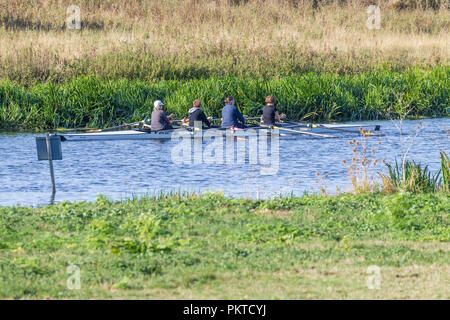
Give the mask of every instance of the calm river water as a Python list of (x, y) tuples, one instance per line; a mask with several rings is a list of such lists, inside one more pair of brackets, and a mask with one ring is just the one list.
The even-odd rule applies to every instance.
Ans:
[[(54, 162), (57, 193), (55, 202), (70, 201), (94, 200), (99, 193), (118, 200), (166, 191), (222, 191), (227, 195), (239, 197), (266, 198), (289, 193), (300, 195), (306, 192), (318, 192), (320, 184), (325, 184), (329, 193), (336, 193), (337, 188), (345, 192), (351, 187), (346, 168), (342, 163), (343, 159), (352, 160), (352, 146), (348, 145), (349, 139), (358, 138), (355, 134), (337, 133), (338, 139), (327, 139), (304, 136), (288, 137), (279, 137), (279, 165), (275, 174), (261, 175), (261, 165), (248, 163), (249, 158), (244, 164), (208, 164), (204, 163), (179, 165), (172, 160), (172, 149), (179, 143), (175, 141), (102, 141), (66, 142), (62, 144), (63, 160)], [(0, 205), (44, 205), (50, 202), (51, 186), (48, 161), (37, 161), (35, 137), (43, 134), (0, 134)], [(426, 164), (435, 173), (440, 167), (439, 151), (450, 153), (449, 133), (450, 119), (429, 119), (421, 121), (403, 121), (403, 149), (410, 147), (408, 158)], [(402, 142), (398, 124), (391, 121), (377, 121), (381, 126), (383, 137), (372, 137), (368, 140), (369, 149), (376, 148), (373, 158), (384, 159), (389, 163), (401, 155)], [(321, 182), (317, 183), (316, 172), (329, 175)], [(377, 165), (378, 170), (386, 171), (385, 165)], [(378, 148), (378, 141), (382, 142)]]

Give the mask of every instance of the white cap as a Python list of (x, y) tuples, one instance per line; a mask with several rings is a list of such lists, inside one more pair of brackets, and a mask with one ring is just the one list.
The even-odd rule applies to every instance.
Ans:
[(161, 102), (163, 101), (157, 100), (154, 102), (154, 107), (160, 106), (164, 106), (165, 105)]

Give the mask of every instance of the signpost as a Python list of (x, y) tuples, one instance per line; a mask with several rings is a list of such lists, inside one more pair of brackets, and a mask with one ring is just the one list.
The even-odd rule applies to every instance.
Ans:
[(51, 204), (54, 204), (54, 200), (56, 191), (54, 173), (53, 164), (53, 160), (62, 160), (62, 156), (61, 141), (60, 137), (55, 135), (50, 136), (47, 132), (45, 137), (36, 137), (36, 142), (38, 158), (38, 161), (44, 160), (48, 160), (49, 162), (50, 171), (52, 187)]

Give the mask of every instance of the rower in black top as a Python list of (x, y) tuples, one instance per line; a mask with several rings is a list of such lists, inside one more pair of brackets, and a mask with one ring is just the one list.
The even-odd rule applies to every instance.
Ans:
[(275, 100), (273, 96), (268, 96), (265, 101), (266, 101), (266, 105), (264, 106), (262, 111), (263, 113), (261, 120), (262, 124), (267, 125), (273, 125), (276, 123), (280, 123), (282, 119), (283, 119), (287, 116), (285, 114), (279, 115), (279, 114), (275, 106)]
[(194, 127), (195, 121), (200, 121), (205, 124), (208, 128), (211, 126), (209, 119), (211, 119), (212, 118), (207, 118), (205, 114), (201, 108), (201, 104), (200, 100), (196, 99), (193, 103), (193, 108), (190, 109), (188, 113), (189, 117), (189, 127)]

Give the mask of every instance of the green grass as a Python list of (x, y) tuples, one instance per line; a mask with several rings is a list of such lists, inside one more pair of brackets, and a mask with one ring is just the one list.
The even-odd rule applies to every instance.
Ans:
[(258, 115), (266, 96), (270, 94), (276, 97), (280, 111), (287, 114), (288, 119), (329, 120), (352, 120), (383, 119), (395, 116), (394, 110), (408, 109), (410, 117), (419, 116), (428, 117), (449, 116), (449, 67), (438, 66), (430, 69), (412, 69), (406, 72), (398, 73), (387, 70), (353, 75), (319, 74), (310, 73), (305, 75), (267, 79), (230, 77), (180, 81), (169, 81), (147, 82), (139, 80), (106, 80), (90, 77), (77, 78), (66, 84), (42, 83), (28, 87), (24, 87), (7, 80), (0, 81), (0, 129), (18, 130), (43, 129), (58, 127), (101, 127), (131, 121), (137, 121), (149, 116), (152, 110), (154, 100), (159, 99), (164, 101), (169, 112), (173, 112), (180, 118), (185, 116), (194, 99), (201, 98), (206, 114), (219, 117), (224, 97), (228, 95), (234, 95), (241, 111), (249, 115)]
[[(219, 194), (208, 194), (137, 199), (124, 202), (113, 202), (101, 197), (94, 203), (66, 203), (41, 208), (15, 207), (0, 207), (0, 298), (54, 298), (261, 298), (450, 298), (445, 284), (449, 276), (448, 243), (450, 236), (448, 209), (450, 202), (447, 194), (342, 195), (335, 197), (305, 196), (301, 198), (291, 197), (272, 200), (250, 200), (225, 198)], [(367, 267), (371, 265), (378, 265), (381, 269), (382, 281), (380, 290), (370, 290), (366, 288)], [(81, 269), (81, 290), (67, 290), (67, 267), (73, 263)]]

